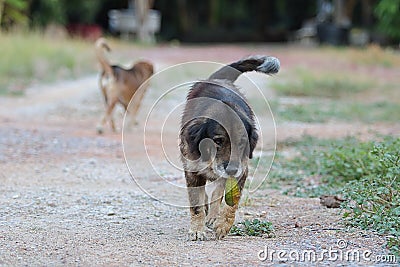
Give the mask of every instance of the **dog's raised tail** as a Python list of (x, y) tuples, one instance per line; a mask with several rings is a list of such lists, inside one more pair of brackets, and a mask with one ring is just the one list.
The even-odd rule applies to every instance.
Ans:
[(209, 79), (226, 79), (234, 82), (242, 73), (246, 72), (255, 71), (264, 73), (269, 75), (278, 73), (280, 67), (280, 63), (278, 59), (270, 56), (265, 56), (255, 55), (240, 60), (223, 67), (210, 76)]
[(107, 74), (112, 75), (112, 70), (111, 65), (109, 61), (105, 55), (104, 51), (110, 52), (111, 50), (108, 44), (107, 43), (105, 38), (100, 38), (96, 41), (95, 46), (95, 50), (96, 56), (103, 69)]

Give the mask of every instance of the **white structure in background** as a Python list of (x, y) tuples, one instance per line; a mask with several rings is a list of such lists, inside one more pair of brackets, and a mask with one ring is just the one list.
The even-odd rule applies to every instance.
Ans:
[(128, 38), (130, 34), (135, 34), (137, 38), (141, 41), (146, 42), (155, 42), (155, 33), (159, 32), (161, 24), (161, 14), (159, 11), (150, 9), (153, 1), (143, 0), (137, 0), (135, 1), (131, 1), (128, 9), (116, 10), (111, 10), (108, 12), (109, 20), (109, 27), (112, 32), (120, 32), (124, 38)]

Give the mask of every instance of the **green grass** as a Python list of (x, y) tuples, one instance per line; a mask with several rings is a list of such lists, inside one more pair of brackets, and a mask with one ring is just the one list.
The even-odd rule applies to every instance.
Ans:
[(375, 231), (379, 234), (389, 236), (387, 246), (393, 253), (399, 255), (400, 241), (400, 185), (400, 138), (391, 136), (381, 137), (379, 141), (372, 141), (362, 142), (353, 137), (336, 140), (325, 140), (306, 136), (300, 140), (292, 140), (279, 144), (278, 149), (291, 148), (295, 150), (295, 157), (285, 157), (278, 153), (269, 177), (265, 183), (272, 184), (280, 184), (285, 194), (301, 197), (318, 197), (325, 194), (340, 195), (346, 200), (342, 206), (345, 212), (343, 214), (344, 222), (352, 226)]
[(379, 47), (381, 46), (373, 44), (368, 46), (360, 48), (352, 47), (341, 47), (323, 46), (319, 48), (320, 49), (313, 54), (318, 56), (319, 52), (321, 52), (326, 55), (327, 58), (332, 61), (337, 61), (339, 60), (346, 63), (363, 67), (375, 67), (394, 68), (400, 66), (400, 54), (395, 49)]
[(343, 54), (350, 62), (355, 63), (361, 66), (378, 66), (387, 68), (400, 67), (400, 55), (395, 51), (391, 49), (385, 49), (377, 45), (371, 45), (364, 48), (351, 48), (344, 51)]
[(343, 207), (346, 211), (343, 216), (350, 225), (364, 229), (372, 229), (383, 235), (391, 235), (387, 245), (389, 249), (398, 256), (400, 256), (400, 176), (400, 138), (391, 140), (387, 139), (383, 142), (374, 145), (368, 155), (370, 161), (359, 161), (363, 164), (357, 164), (357, 169), (358, 173), (362, 173), (358, 179), (351, 180), (344, 186), (343, 195), (348, 201), (344, 202)]
[(346, 102), (332, 101), (334, 102), (322, 103), (313, 102), (309, 104), (291, 105), (286, 106), (274, 105), (274, 112), (277, 116), (277, 120), (290, 121), (297, 121), (311, 123), (323, 123), (331, 120), (351, 122), (357, 121), (366, 123), (379, 122), (398, 122), (400, 119), (400, 104), (385, 101), (372, 103)]
[(370, 89), (373, 84), (371, 80), (364, 78), (363, 80), (359, 77), (356, 78), (352, 76), (339, 73), (314, 73), (308, 70), (298, 68), (292, 73), (286, 81), (273, 83), (272, 86), (280, 95), (293, 96), (327, 97), (330, 98), (338, 98), (358, 93)]
[(235, 225), (233, 225), (230, 231), (229, 235), (238, 236), (261, 236), (272, 237), (274, 236), (273, 232), (274, 230), (273, 226), (271, 222), (262, 221), (258, 219), (253, 219), (252, 221), (248, 220), (243, 221), (238, 223)]
[(0, 33), (2, 57), (0, 67), (0, 94), (19, 94), (34, 80), (41, 82), (53, 81), (57, 79), (65, 79), (77, 77), (95, 71), (96, 67), (93, 51), (93, 44), (82, 40), (70, 39), (54, 40), (46, 37), (39, 33), (23, 33)]
[(389, 237), (389, 239), (387, 243), (387, 246), (393, 254), (394, 253), (398, 258), (400, 255), (400, 237), (396, 236), (398, 237)]
[[(379, 160), (371, 152), (376, 145), (381, 143), (372, 141), (366, 142), (360, 142), (356, 137), (349, 137), (342, 139), (320, 139), (309, 136), (305, 136), (299, 140), (288, 140), (278, 145), (276, 156), (266, 183), (266, 185), (273, 184), (281, 184), (280, 188), (285, 188), (285, 194), (303, 197), (317, 197), (323, 194), (333, 194), (340, 193), (347, 182), (354, 180), (359, 180), (363, 177), (373, 175), (378, 175), (380, 170), (375, 167), (379, 165)], [(395, 152), (397, 148), (396, 144), (400, 144), (400, 139), (388, 136), (384, 138), (381, 142), (387, 144), (391, 151)], [(259, 162), (259, 166), (263, 166), (264, 158), (254, 158), (250, 161), (251, 167)], [(294, 156), (285, 156), (278, 151), (291, 149)], [(316, 177), (312, 185), (306, 180), (311, 177)]]
[[(320, 170), (320, 153), (330, 147), (341, 144), (349, 145), (358, 141), (354, 138), (348, 138), (340, 140), (320, 139), (309, 136), (305, 136), (299, 140), (288, 140), (277, 144), (277, 150), (274, 161), (272, 165), (271, 170), (263, 186), (281, 190), (283, 194), (299, 197), (317, 197), (323, 194), (337, 193), (335, 186), (324, 184), (321, 178)], [(263, 166), (268, 166), (263, 162), (267, 163), (268, 159), (255, 157), (250, 162), (250, 166), (254, 166), (258, 163), (259, 168)], [(291, 149), (290, 154), (294, 156), (287, 156), (281, 151)], [(317, 181), (313, 183), (307, 180), (311, 177), (315, 177)]]

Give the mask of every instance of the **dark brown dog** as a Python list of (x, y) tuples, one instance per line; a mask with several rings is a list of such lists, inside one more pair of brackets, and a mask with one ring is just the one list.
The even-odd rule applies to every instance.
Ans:
[[(256, 71), (268, 74), (273, 74), (279, 71), (280, 64), (277, 58), (262, 56), (252, 56), (233, 63), (222, 68), (210, 76), (208, 80), (196, 83), (191, 89), (187, 97), (187, 101), (181, 122), (180, 147), (188, 191), (190, 207), (191, 223), (189, 234), (189, 240), (206, 240), (205, 225), (214, 228), (217, 240), (226, 236), (234, 222), (237, 203), (232, 207), (226, 204), (221, 207), (221, 201), (224, 194), (226, 178), (235, 176), (241, 193), (243, 189), (248, 173), (248, 159), (251, 158), (258, 139), (253, 112), (246, 100), (233, 83), (243, 72)], [(209, 202), (205, 189), (206, 181), (214, 182), (216, 186)], [(208, 203), (211, 207), (208, 213)]]
[[(154, 72), (153, 66), (150, 62), (141, 61), (134, 64), (129, 70), (117, 65), (111, 65), (104, 54), (104, 50), (111, 51), (104, 37), (96, 40), (95, 48), (97, 57), (102, 69), (99, 79), (99, 86), (102, 92), (106, 106), (106, 111), (101, 121), (97, 127), (97, 131), (100, 135), (104, 130), (104, 126), (107, 121), (110, 121), (112, 129), (115, 132), (115, 126), (112, 113), (117, 103), (122, 104), (133, 120), (139, 108), (145, 92), (148, 87), (148, 82), (146, 82)], [(130, 106), (129, 103), (136, 92), (141, 94), (134, 97), (134, 101)], [(138, 90), (141, 85), (142, 88), (139, 92)], [(131, 108), (128, 111), (128, 104)]]

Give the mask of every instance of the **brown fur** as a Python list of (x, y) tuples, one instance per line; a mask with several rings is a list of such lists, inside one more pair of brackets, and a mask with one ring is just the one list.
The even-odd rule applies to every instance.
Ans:
[[(139, 108), (145, 92), (148, 87), (148, 82), (146, 82), (154, 72), (153, 66), (151, 63), (144, 61), (136, 62), (131, 68), (127, 69), (117, 65), (111, 65), (104, 54), (104, 50), (111, 51), (104, 37), (96, 41), (95, 47), (96, 55), (102, 69), (99, 79), (99, 86), (103, 95), (106, 106), (106, 111), (97, 128), (98, 133), (103, 133), (105, 124), (109, 121), (111, 125), (112, 130), (115, 131), (115, 124), (112, 115), (112, 113), (117, 103), (122, 104), (133, 120)], [(129, 103), (134, 95), (140, 92), (140, 95), (135, 96), (134, 101), (130, 106)], [(142, 85), (142, 88), (139, 92), (138, 90)], [(130, 108), (128, 112), (128, 104)]]
[[(235, 62), (222, 68), (210, 76), (208, 80), (196, 83), (189, 92), (182, 119), (180, 135), (180, 144), (181, 156), (184, 168), (190, 207), (191, 223), (188, 240), (206, 240), (205, 225), (214, 229), (216, 238), (220, 239), (227, 235), (235, 220), (235, 213), (238, 207), (237, 203), (232, 207), (222, 202), (227, 177), (236, 177), (241, 195), (248, 173), (248, 159), (251, 158), (258, 139), (253, 112), (242, 93), (237, 89), (233, 82), (244, 72), (253, 70), (269, 74), (276, 73), (279, 69), (279, 61), (271, 57), (254, 56)], [(213, 182), (216, 186), (209, 201), (205, 189), (206, 182)]]

